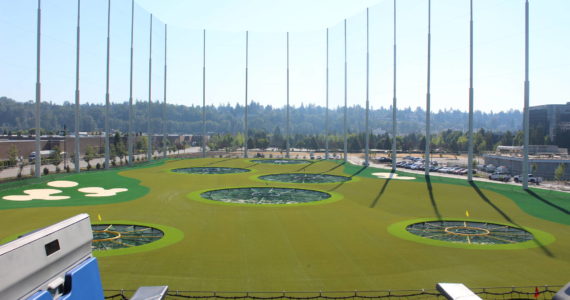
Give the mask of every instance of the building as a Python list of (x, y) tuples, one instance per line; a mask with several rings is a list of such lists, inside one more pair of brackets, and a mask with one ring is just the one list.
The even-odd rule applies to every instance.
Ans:
[[(535, 175), (551, 181), (554, 177), (555, 171), (561, 163), (566, 165), (566, 170), (563, 179), (570, 180), (570, 157), (567, 149), (551, 145), (529, 145), (529, 171)], [(512, 175), (517, 175), (522, 174), (523, 158), (522, 153), (523, 147), (517, 146), (498, 146), (496, 152), (483, 155), (485, 164), (492, 164), (496, 166), (506, 166)]]
[(550, 142), (558, 146), (566, 148), (570, 148), (570, 102), (563, 104), (555, 104), (530, 107), (529, 111), (530, 135), (531, 144), (542, 144), (546, 141), (545, 137), (549, 138)]

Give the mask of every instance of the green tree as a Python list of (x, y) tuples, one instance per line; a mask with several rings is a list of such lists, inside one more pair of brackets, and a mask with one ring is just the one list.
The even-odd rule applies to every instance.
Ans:
[(61, 163), (63, 159), (62, 160), (61, 152), (58, 146), (56, 146), (52, 149), (54, 152), (50, 158), (53, 165), (58, 169), (59, 169), (59, 164)]
[(20, 153), (17, 147), (13, 144), (12, 144), (9, 149), (8, 152), (8, 159), (10, 166), (15, 166), (18, 161), (20, 154)]
[(94, 147), (92, 146), (88, 146), (86, 149), (86, 150), (85, 154), (83, 158), (84, 160), (87, 164), (87, 168), (89, 169), (91, 168), (90, 161), (96, 157), (96, 151)]
[(558, 165), (558, 166), (555, 170), (554, 175), (556, 176), (554, 176), (556, 180), (561, 181), (565, 178), (564, 177), (566, 170), (566, 164), (562, 163)]

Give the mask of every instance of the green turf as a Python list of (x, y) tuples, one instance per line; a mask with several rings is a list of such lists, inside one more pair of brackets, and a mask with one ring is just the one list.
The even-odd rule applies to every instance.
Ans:
[[(69, 206), (94, 205), (114, 203), (127, 201), (139, 198), (146, 194), (150, 190), (146, 187), (139, 185), (139, 180), (118, 175), (121, 169), (105, 171), (81, 173), (79, 174), (68, 174), (40, 179), (36, 179), (28, 181), (19, 181), (17, 185), (12, 183), (10, 187), (0, 190), (0, 210), (31, 207), (46, 207)], [(69, 196), (69, 199), (61, 200), (41, 200), (19, 201), (11, 201), (2, 199), (2, 197), (10, 195), (22, 195), (24, 190), (30, 189), (55, 189), (63, 191), (55, 196)], [(78, 189), (88, 187), (101, 187), (106, 189), (117, 188), (127, 188), (128, 191), (119, 193), (115, 196), (109, 197), (86, 197), (84, 193), (78, 191)], [(66, 188), (61, 188), (51, 187), (47, 185), (48, 181), (59, 180), (74, 181), (78, 183), (78, 186)]]
[[(475, 185), (480, 189), (485, 189), (499, 193), (511, 199), (528, 214), (547, 220), (563, 224), (570, 225), (570, 194), (562, 192), (535, 188), (531, 188), (529, 192), (523, 191), (520, 185), (514, 185), (498, 183), (482, 182), (476, 182)], [(376, 178), (372, 173), (382, 171), (386, 172), (386, 169), (366, 168), (353, 165), (345, 165), (345, 172), (363, 177)], [(476, 191), (476, 188), (463, 179), (452, 178), (446, 177), (430, 176), (431, 183), (438, 183), (451, 184), (469, 187)], [(415, 177), (418, 181), (426, 182), (424, 175), (397, 171), (397, 174), (402, 175)], [(484, 199), (484, 193), (480, 196)]]
[[(566, 284), (570, 263), (569, 216), (558, 208), (568, 209), (568, 194), (534, 190), (541, 200), (512, 186), (478, 182), (476, 187), (452, 179), (431, 177), (431, 194), (422, 175), (412, 181), (379, 179), (372, 176), (374, 169), (340, 165), (332, 161), (293, 165), (256, 164), (244, 159), (194, 159), (169, 161), (164, 164), (142, 169), (125, 170), (118, 173), (98, 173), (102, 184), (113, 184), (119, 175), (139, 181), (140, 185), (149, 189), (148, 193), (131, 201), (94, 205), (6, 209), (0, 211), (0, 238), (42, 227), (82, 212), (95, 216), (100, 213), (104, 220), (124, 220), (168, 226), (180, 230), (184, 235), (183, 240), (164, 247), (141, 252), (99, 258), (105, 289), (134, 289), (143, 285), (169, 285), (172, 290), (236, 290), (240, 291), (297, 290), (367, 290), (432, 288), (438, 282), (462, 282), (470, 286), (521, 286), (541, 284)], [(467, 209), (472, 219), (511, 224), (544, 232), (554, 237), (554, 241), (533, 248), (515, 249), (471, 249), (447, 247), (408, 240), (387, 231), (391, 225), (421, 218), (434, 219), (463, 219)], [(259, 186), (260, 182), (252, 179), (258, 175), (303, 172), (352, 176), (359, 179), (335, 184), (297, 184), (271, 182), (270, 186), (315, 189), (343, 196), (339, 201), (318, 205), (275, 206), (245, 205), (225, 205), (206, 200), (190, 199), (186, 196), (199, 191), (231, 187)], [(169, 169), (197, 166), (214, 166), (250, 168), (256, 173), (213, 175), (173, 174)]]

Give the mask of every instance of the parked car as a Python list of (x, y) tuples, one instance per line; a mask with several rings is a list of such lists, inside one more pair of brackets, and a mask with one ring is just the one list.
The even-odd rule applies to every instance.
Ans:
[[(536, 177), (532, 174), (528, 174), (528, 182), (530, 183), (539, 184), (543, 181), (542, 177)], [(513, 178), (514, 182), (518, 183), (523, 181), (522, 175), (515, 175)]]
[(376, 160), (380, 163), (387, 163), (392, 162), (392, 159), (388, 157), (381, 157)]
[(511, 180), (511, 176), (509, 174), (505, 173), (496, 172), (490, 175), (489, 174), (489, 179), (492, 180), (507, 182), (508, 182)]

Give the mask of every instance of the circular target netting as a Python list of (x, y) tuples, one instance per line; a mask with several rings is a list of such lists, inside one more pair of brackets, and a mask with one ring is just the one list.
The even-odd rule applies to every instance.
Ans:
[(224, 189), (205, 192), (201, 194), (203, 198), (216, 201), (231, 203), (258, 204), (285, 204), (306, 203), (318, 201), (330, 198), (330, 194), (323, 192), (311, 190), (288, 188), (258, 187), (253, 188), (240, 188)]
[(274, 181), (290, 183), (327, 183), (342, 182), (349, 181), (350, 177), (334, 175), (322, 174), (317, 174), (295, 173), (290, 173), (286, 174), (273, 174), (261, 176), (260, 175), (259, 179), (270, 181)]
[(248, 172), (251, 170), (240, 168), (218, 167), (192, 167), (188, 168), (183, 168), (173, 169), (172, 171), (177, 173), (200, 174), (224, 174), (241, 173)]
[(252, 162), (266, 164), (281, 164), (279, 165), (286, 164), (302, 164), (309, 163), (311, 162), (307, 160), (287, 159), (261, 159), (257, 160), (252, 160)]
[(531, 240), (534, 238), (532, 234), (525, 230), (511, 226), (491, 223), (463, 221), (429, 221), (407, 225), (406, 230), (412, 234), (427, 238), (449, 242), (472, 244), (510, 244), (519, 243)]
[(150, 243), (159, 240), (165, 235), (161, 230), (151, 227), (138, 225), (122, 224), (93, 224), (92, 229), (93, 233), (92, 250), (109, 250), (134, 247)]

